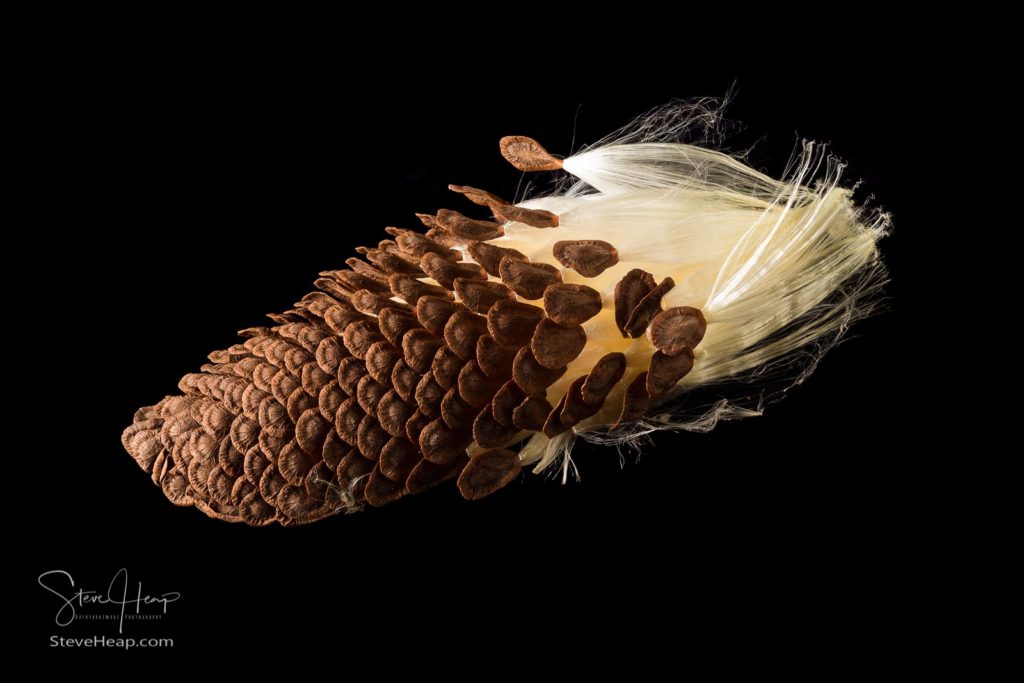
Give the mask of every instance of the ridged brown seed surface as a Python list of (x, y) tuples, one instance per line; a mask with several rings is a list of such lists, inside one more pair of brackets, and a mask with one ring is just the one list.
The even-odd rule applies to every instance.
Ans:
[[(210, 354), (210, 362), (179, 381), (180, 394), (138, 411), (122, 439), (127, 450), (174, 504), (194, 506), (216, 518), (253, 524), (303, 524), (364, 505), (383, 505), (453, 478), (466, 498), (486, 496), (516, 478), (520, 470), (519, 455), (504, 448), (532, 433), (560, 434), (599, 412), (625, 373), (625, 356), (609, 353), (588, 370), (574, 366), (588, 340), (582, 325), (599, 314), (604, 302), (595, 288), (562, 283), (563, 271), (544, 263), (531, 263), (522, 252), (486, 242), (504, 235), (501, 223), (470, 218), (454, 211), (440, 210), (436, 216), (421, 214), (428, 234), (387, 227), (388, 239), (356, 251), (362, 256), (345, 260), (346, 268), (321, 272), (316, 287), (289, 310), (269, 315), (271, 323), (239, 332), (244, 341)], [(673, 309), (660, 315), (661, 290), (643, 273), (616, 293), (616, 322), (632, 331), (653, 321), (650, 334), (658, 350), (649, 367), (624, 393), (623, 419), (636, 419), (652, 398), (674, 386), (702, 333), (695, 309)], [(592, 240), (557, 242), (553, 253), (562, 264), (590, 278), (615, 264), (617, 256), (611, 244)], [(452, 186), (471, 201), (489, 208), (497, 220), (544, 228), (557, 227), (560, 218), (549, 211), (514, 206), (485, 190)], [(529, 138), (507, 138), (501, 149), (523, 169), (558, 168), (562, 163)], [(548, 396), (572, 364), (575, 378), (565, 394)], [(517, 300), (543, 301), (543, 307)]]
[(553, 246), (553, 255), (556, 260), (565, 267), (574, 270), (584, 277), (596, 277), (618, 263), (618, 253), (614, 246), (607, 242), (599, 240), (569, 240), (556, 242)]
[(529, 395), (513, 410), (512, 421), (515, 426), (521, 429), (533, 431), (542, 431), (548, 417), (552, 410), (552, 406), (542, 395)]
[(531, 340), (530, 346), (533, 356), (539, 364), (548, 369), (556, 369), (567, 365), (581, 353), (586, 344), (587, 338), (582, 326), (577, 325), (569, 327), (561, 325), (549, 319), (544, 319), (538, 325)]
[(504, 222), (518, 222), (536, 228), (553, 228), (559, 226), (559, 216), (549, 211), (537, 209), (531, 209), (508, 204), (504, 205), (495, 205), (491, 207), (495, 216)]
[(499, 224), (488, 221), (471, 219), (456, 211), (443, 209), (437, 213), (436, 220), (441, 227), (457, 237), (467, 240), (490, 240), (501, 236), (505, 233)]
[(528, 394), (538, 394), (542, 393), (565, 373), (567, 368), (563, 366), (555, 368), (549, 368), (539, 363), (529, 347), (524, 347), (517, 354), (513, 362), (513, 377), (516, 383)]
[(585, 285), (559, 283), (550, 285), (543, 291), (543, 301), (544, 309), (548, 317), (557, 323), (567, 326), (579, 325), (592, 318), (599, 313), (602, 307), (602, 299), (600, 293)]
[(507, 161), (520, 171), (528, 172), (557, 170), (562, 168), (562, 161), (552, 155), (534, 139), (524, 136), (507, 136), (500, 139), (499, 146), (502, 154)]
[(503, 283), (509, 287), (516, 295), (525, 299), (536, 300), (542, 297), (546, 288), (550, 285), (561, 282), (561, 274), (557, 268), (549, 264), (528, 262), (506, 257), (503, 257), (499, 265), (499, 274)]
[(635, 269), (630, 271), (616, 284), (614, 292), (614, 304), (616, 325), (624, 337), (628, 337), (626, 327), (635, 308), (656, 286), (653, 275), (640, 269)]
[(457, 278), (454, 282), (454, 289), (460, 301), (472, 311), (485, 315), (496, 302), (507, 300), (515, 300), (515, 296), (510, 289), (501, 283)]
[(480, 369), (487, 377), (497, 380), (503, 380), (511, 375), (513, 361), (516, 351), (499, 345), (488, 333), (478, 338), (476, 350), (476, 362)]
[(642, 336), (653, 319), (661, 310), (661, 298), (676, 285), (671, 278), (666, 278), (638, 302), (625, 326), (625, 331), (628, 336), (636, 338)]
[(694, 362), (693, 352), (689, 348), (685, 348), (675, 355), (671, 356), (661, 351), (655, 352), (652, 356), (646, 382), (647, 393), (653, 398), (658, 398), (668, 391), (692, 369)]
[(627, 360), (624, 354), (620, 352), (613, 352), (601, 358), (594, 366), (581, 387), (581, 398), (590, 405), (601, 406), (612, 388), (623, 378), (627, 365)]
[(668, 309), (656, 315), (650, 326), (650, 338), (655, 347), (670, 356), (677, 355), (687, 348), (691, 350), (697, 346), (703, 338), (706, 331), (707, 324), (702, 312), (697, 308), (683, 306)]
[(425, 296), (418, 300), (415, 310), (418, 321), (428, 332), (439, 337), (443, 336), (445, 327), (448, 321), (455, 312), (463, 308), (462, 304), (457, 303), (445, 297)]
[(491, 413), (495, 420), (502, 425), (508, 427), (514, 425), (513, 416), (514, 411), (527, 397), (526, 393), (516, 384), (514, 380), (509, 380), (501, 387), (492, 399), (491, 406)]
[(487, 312), (486, 327), (490, 335), (499, 345), (509, 348), (518, 349), (530, 343), (537, 326), (544, 317), (544, 311), (536, 306), (520, 302), (506, 301), (499, 301)]
[(500, 277), (499, 267), (502, 259), (506, 257), (516, 260), (528, 261), (528, 257), (516, 250), (492, 245), (482, 241), (474, 241), (469, 243), (467, 250), (472, 258), (483, 267), (488, 274), (495, 277)]
[(503, 449), (493, 449), (480, 454), (473, 457), (462, 471), (458, 480), (458, 487), (463, 496), (468, 500), (474, 500), (487, 496), (506, 485), (518, 476), (521, 470), (521, 463), (517, 453)]
[(421, 263), (423, 271), (430, 277), (437, 281), (442, 286), (451, 290), (455, 279), (460, 278), (480, 280), (487, 280), (487, 273), (481, 266), (471, 263), (457, 263), (433, 253), (423, 255)]

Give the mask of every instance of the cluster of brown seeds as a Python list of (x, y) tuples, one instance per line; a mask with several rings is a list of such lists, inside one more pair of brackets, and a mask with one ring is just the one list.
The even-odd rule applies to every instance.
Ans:
[[(285, 313), (269, 315), (275, 326), (241, 330), (246, 341), (210, 355), (211, 363), (180, 380), (181, 396), (168, 397), (155, 406), (141, 409), (122, 437), (125, 447), (175, 504), (197, 506), (211, 516), (256, 525), (305, 523), (364, 503), (379, 506), (455, 477), (465, 498), (482, 498), (513, 480), (521, 470), (519, 456), (506, 448), (532, 431), (554, 437), (599, 412), (627, 369), (623, 353), (607, 353), (552, 406), (545, 394), (588, 343), (583, 324), (601, 312), (601, 293), (584, 285), (563, 283), (560, 269), (488, 242), (504, 234), (502, 222), (513, 221), (544, 229), (558, 227), (559, 217), (549, 212), (517, 207), (490, 193), (470, 187), (451, 186), (474, 203), (488, 207), (501, 222), (472, 219), (451, 210), (420, 216), (428, 233), (388, 227), (390, 238), (346, 261), (349, 268), (321, 273), (314, 290)], [(615, 321), (624, 336), (637, 337), (648, 329), (657, 350), (648, 369), (626, 388), (619, 423), (639, 418), (650, 403), (688, 372), (705, 326), (701, 312), (691, 308), (661, 309), (661, 297), (674, 285), (669, 278), (656, 285), (650, 274), (634, 269), (615, 287)], [(619, 262), (615, 247), (603, 241), (569, 240), (555, 243), (553, 258), (586, 277), (594, 277)], [(561, 163), (528, 138), (504, 138), (501, 151), (518, 169), (557, 169)], [(463, 261), (459, 246), (476, 262)]]

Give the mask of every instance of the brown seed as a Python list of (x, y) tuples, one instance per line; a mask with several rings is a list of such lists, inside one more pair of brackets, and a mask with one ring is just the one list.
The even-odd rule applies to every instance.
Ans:
[(626, 327), (633, 311), (646, 295), (656, 288), (655, 281), (652, 274), (640, 269), (635, 269), (628, 272), (616, 285), (614, 292), (615, 320), (618, 328), (624, 337), (627, 337)]
[(548, 317), (558, 324), (568, 326), (579, 325), (598, 314), (602, 307), (602, 299), (600, 293), (586, 285), (557, 283), (549, 286), (543, 291), (543, 305)]
[(279, 513), (284, 518), (280, 521), (285, 526), (298, 523), (304, 524), (319, 520), (329, 515), (332, 511), (323, 506), (322, 502), (316, 498), (308, 495), (304, 482), (297, 486), (288, 485), (282, 488), (273, 502)]
[(703, 338), (706, 331), (706, 321), (701, 311), (695, 308), (683, 306), (668, 309), (660, 313), (653, 319), (650, 329), (650, 336), (654, 346), (669, 356), (675, 356), (687, 348), (694, 349)]
[(427, 373), (431, 368), (433, 359), (439, 348), (444, 347), (444, 342), (423, 329), (417, 329), (409, 331), (404, 337), (402, 343), (402, 349), (406, 363), (419, 373)]
[(351, 301), (356, 310), (364, 314), (376, 316), (384, 309), (388, 307), (397, 308), (405, 305), (391, 299), (390, 296), (376, 294), (367, 290), (359, 290), (351, 295)]
[(534, 139), (524, 136), (506, 136), (501, 139), (499, 145), (503, 157), (518, 170), (527, 172), (562, 169), (562, 161), (549, 153)]
[(372, 378), (383, 385), (389, 384), (392, 371), (397, 363), (402, 359), (402, 352), (397, 349), (384, 339), (371, 345), (366, 354), (365, 363), (368, 372)]
[(318, 346), (323, 340), (332, 334), (313, 325), (301, 325), (296, 336), (296, 340), (308, 353), (315, 353)]
[(394, 243), (382, 242), (382, 249), (371, 249), (366, 252), (366, 257), (376, 265), (383, 272), (385, 281), (389, 274), (405, 274), (421, 278), (424, 274), (419, 265), (419, 261), (401, 251)]
[(618, 254), (614, 246), (607, 242), (598, 240), (573, 240), (556, 242), (553, 246), (553, 254), (556, 260), (565, 267), (573, 270), (585, 277), (595, 277), (618, 263)]
[(528, 257), (517, 250), (495, 246), (481, 241), (472, 241), (467, 244), (470, 257), (481, 265), (488, 274), (495, 277), (500, 277), (499, 267), (502, 259), (506, 257), (515, 260), (528, 261)]
[(357, 359), (349, 357), (342, 359), (338, 366), (337, 377), (339, 385), (346, 393), (350, 395), (354, 393), (359, 380), (364, 376), (368, 374), (364, 364)]
[(274, 397), (282, 404), (286, 404), (291, 395), (300, 385), (293, 374), (281, 369), (273, 378), (271, 382), (271, 390)]
[(302, 368), (301, 376), (302, 388), (312, 396), (317, 396), (324, 385), (328, 383), (332, 378), (313, 364), (308, 364)]
[(473, 437), (477, 444), (486, 448), (501, 447), (510, 442), (520, 431), (516, 426), (504, 425), (496, 421), (489, 406), (480, 411), (473, 424)]
[(434, 296), (442, 298), (451, 298), (451, 294), (443, 288), (435, 285), (431, 285), (406, 275), (394, 274), (389, 277), (390, 292), (410, 304), (415, 305), (422, 296)]
[(351, 323), (366, 319), (366, 316), (351, 309), (338, 306), (334, 306), (327, 311), (325, 315), (325, 321), (333, 333), (341, 335), (347, 326)]
[(501, 385), (501, 382), (490, 379), (480, 368), (475, 361), (471, 360), (462, 367), (458, 377), (458, 393), (462, 400), (477, 410), (479, 410), (490, 403), (493, 396)]
[(536, 228), (553, 228), (559, 225), (559, 216), (547, 210), (525, 208), (508, 204), (508, 205), (491, 206), (494, 215), (502, 221), (509, 222), (518, 222)]
[(499, 273), (502, 281), (518, 295), (526, 299), (536, 300), (542, 297), (546, 288), (550, 285), (561, 282), (561, 274), (557, 268), (548, 264), (540, 263), (532, 263), (504, 257), (499, 264)]
[(387, 478), (377, 466), (371, 473), (367, 481), (364, 493), (366, 502), (374, 507), (378, 507), (402, 498), (405, 494), (404, 482), (399, 483)]
[[(380, 269), (358, 258), (353, 257), (345, 260), (345, 263), (354, 271), (361, 274), (381, 282), (386, 282), (388, 271)], [(305, 310), (311, 310), (308, 305)]]
[(405, 439), (396, 437), (391, 439), (382, 449), (379, 461), (379, 470), (392, 481), (404, 483), (405, 479), (421, 458), (418, 448)]
[(636, 338), (642, 335), (652, 320), (661, 310), (661, 298), (674, 287), (674, 281), (670, 278), (665, 278), (636, 305), (632, 312), (628, 321), (625, 326), (625, 332), (631, 337)]
[(407, 421), (405, 427), (405, 437), (415, 444), (418, 444), (419, 435), (427, 424), (431, 423), (431, 419), (417, 410)]
[(537, 362), (545, 368), (554, 369), (562, 368), (577, 357), (581, 353), (587, 342), (587, 336), (582, 327), (578, 325), (571, 327), (562, 326), (549, 319), (544, 319), (539, 323), (531, 340), (530, 347)]
[(416, 316), (421, 325), (432, 334), (439, 337), (443, 336), (445, 325), (453, 314), (464, 306), (449, 299), (431, 296), (423, 296), (416, 303)]
[(370, 473), (374, 467), (374, 462), (363, 458), (357, 449), (353, 448), (342, 459), (335, 470), (337, 479), (340, 485), (347, 486), (353, 481)]
[(405, 484), (407, 493), (412, 494), (420, 493), (434, 486), (457, 476), (468, 462), (468, 456), (462, 455), (446, 465), (438, 465), (424, 459), (419, 462), (410, 473)]
[(401, 400), (396, 391), (392, 389), (383, 396), (377, 408), (376, 415), (381, 427), (393, 437), (404, 436), (406, 423), (416, 410), (416, 406)]
[(450, 185), (447, 188), (463, 195), (470, 201), (477, 205), (490, 207), (508, 205), (509, 202), (489, 192), (468, 186)]
[(670, 356), (659, 350), (652, 357), (646, 383), (647, 393), (653, 398), (657, 398), (674, 387), (676, 383), (689, 373), (693, 366), (694, 360), (693, 352), (688, 348), (684, 347), (677, 355)]
[(585, 402), (582, 395), (582, 388), (588, 376), (581, 376), (574, 381), (564, 396), (563, 406), (560, 415), (561, 422), (566, 428), (571, 428), (583, 420), (596, 414), (601, 407), (592, 405)]
[(633, 380), (624, 392), (622, 412), (613, 427), (617, 427), (629, 422), (635, 421), (645, 413), (650, 404), (650, 398), (646, 386), (648, 372), (642, 372)]
[(542, 396), (528, 396), (513, 412), (513, 423), (517, 428), (535, 431), (542, 431), (549, 414), (553, 411), (550, 403)]
[(321, 417), (318, 409), (311, 408), (301, 415), (295, 426), (295, 439), (301, 449), (311, 456), (319, 459), (324, 441), (331, 426)]
[(467, 431), (456, 431), (449, 428), (442, 419), (438, 418), (429, 423), (420, 433), (418, 443), (425, 459), (436, 464), (445, 464), (451, 462), (464, 453), (466, 448), (472, 443), (472, 434)]
[[(299, 484), (303, 482), (306, 475), (316, 462), (294, 443), (289, 443), (282, 450), (278, 459), (277, 466), (279, 472), (288, 483)], [(260, 489), (265, 488), (264, 479), (272, 469), (268, 468), (261, 479)]]
[(356, 398), (350, 396), (339, 408), (336, 414), (335, 423), (335, 430), (341, 439), (350, 446), (355, 446), (357, 441), (358, 426), (364, 415), (364, 412), (359, 405)]
[(427, 253), (434, 253), (455, 262), (461, 258), (459, 253), (421, 234), (411, 231), (404, 231), (395, 237), (399, 248), (404, 254), (418, 258)]
[(362, 455), (368, 459), (375, 460), (379, 457), (380, 452), (391, 436), (381, 428), (374, 414), (368, 414), (363, 417), (360, 423), (357, 433), (357, 447)]
[(449, 348), (455, 355), (464, 360), (469, 360), (474, 357), (477, 340), (488, 331), (487, 319), (462, 308), (454, 313), (448, 321), (444, 329), (444, 339)]
[(521, 470), (521, 462), (517, 453), (503, 449), (493, 449), (480, 454), (472, 458), (462, 471), (458, 479), (458, 487), (465, 500), (477, 500), (493, 493), (513, 481), (519, 474)]
[[(337, 271), (333, 271), (333, 279), (337, 282), (344, 288), (352, 292), (358, 291), (364, 289), (379, 293), (385, 293), (389, 290), (387, 283), (362, 274), (346, 270), (341, 270)], [(317, 286), (338, 298), (337, 295), (318, 284)]]
[(375, 414), (377, 405), (384, 394), (387, 390), (387, 387), (375, 381), (371, 376), (367, 375), (361, 379), (357, 385), (356, 394), (357, 402), (364, 412), (371, 414)]
[(544, 392), (546, 388), (552, 384), (565, 373), (567, 368), (563, 366), (558, 368), (547, 368), (539, 363), (529, 347), (524, 347), (517, 354), (513, 362), (513, 377), (516, 383), (528, 394), (539, 394)]
[(504, 426), (508, 427), (513, 425), (513, 411), (526, 399), (527, 395), (515, 384), (514, 380), (508, 380), (499, 390), (492, 399), (491, 406), (491, 412), (495, 420)]
[(436, 220), (441, 227), (457, 237), (467, 240), (490, 240), (504, 235), (504, 231), (500, 224), (491, 222), (471, 219), (455, 211), (443, 209), (437, 213)]
[(421, 374), (413, 370), (404, 360), (396, 363), (391, 376), (391, 384), (402, 399), (407, 402), (414, 402), (413, 398), (416, 385), (420, 379)]
[(445, 391), (446, 391), (456, 384), (457, 378), (460, 371), (465, 362), (446, 347), (442, 347), (436, 353), (431, 366), (431, 371), (437, 384)]
[(346, 327), (343, 336), (344, 345), (355, 358), (363, 360), (368, 349), (376, 342), (384, 339), (379, 332), (378, 326), (369, 320), (361, 320), (352, 323)]
[(466, 240), (456, 236), (443, 228), (438, 227), (427, 231), (426, 235), (427, 237), (444, 246), (450, 248), (465, 246)]
[(503, 381), (511, 376), (512, 364), (515, 354), (514, 350), (498, 345), (488, 333), (478, 339), (476, 350), (476, 362), (482, 372), (489, 378)]
[(460, 395), (457, 387), (453, 386), (445, 395), (441, 402), (441, 416), (448, 427), (454, 430), (470, 430), (478, 410), (466, 402)]
[(333, 471), (335, 470), (342, 457), (348, 452), (349, 448), (338, 436), (333, 429), (328, 435), (324, 445), (322, 455), (324, 463)]
[(543, 310), (535, 306), (521, 302), (505, 301), (499, 301), (488, 311), (487, 320), (487, 330), (492, 338), (500, 345), (512, 349), (518, 349), (529, 344), (537, 326), (544, 317)]
[(453, 283), (456, 278), (460, 278), (480, 280), (487, 280), (487, 273), (482, 267), (474, 263), (467, 262), (463, 263), (457, 263), (433, 253), (423, 255), (421, 262), (422, 268), (427, 275), (435, 280), (442, 286), (449, 290), (453, 290)]
[[(338, 407), (347, 399), (346, 394), (339, 387), (337, 380), (333, 380), (322, 388), (315, 403), (324, 419), (333, 424)], [(290, 419), (295, 419), (290, 417), (292, 412), (288, 405), (288, 412)], [(295, 395), (303, 392), (294, 391), (292, 395)]]
[(428, 372), (422, 376), (413, 394), (420, 412), (429, 417), (434, 418), (440, 415), (440, 405), (445, 392), (434, 379), (432, 373)]
[(542, 430), (545, 435), (549, 438), (553, 438), (568, 430), (568, 426), (562, 423), (560, 416), (566, 404), (567, 395), (563, 395), (558, 403), (546, 417)]
[(455, 291), (459, 299), (467, 308), (477, 313), (486, 314), (493, 304), (499, 301), (510, 300), (515, 301), (513, 293), (504, 285), (500, 283), (456, 278), (454, 282)]
[[(358, 287), (353, 289), (346, 286), (344, 287), (336, 280), (332, 278), (320, 278), (314, 281), (314, 286), (330, 295), (336, 299), (347, 301), (348, 297), (352, 292), (362, 288)], [(366, 280), (372, 280), (370, 277)], [(272, 321), (275, 318), (271, 317)]]
[[(335, 305), (348, 306), (347, 302), (343, 299), (336, 299), (323, 292), (315, 291), (304, 295), (300, 301), (301, 304), (308, 305), (315, 303), (319, 303), (329, 307)], [(242, 337), (251, 337), (266, 333), (265, 328), (247, 328), (238, 332), (238, 335)]]
[(625, 355), (619, 352), (614, 352), (602, 357), (595, 365), (587, 377), (581, 388), (581, 394), (583, 401), (592, 406), (600, 408), (611, 390), (623, 377), (627, 363)]
[(401, 339), (405, 333), (420, 326), (415, 313), (408, 310), (389, 306), (379, 312), (377, 321), (380, 331), (389, 342), (396, 347), (401, 347)]

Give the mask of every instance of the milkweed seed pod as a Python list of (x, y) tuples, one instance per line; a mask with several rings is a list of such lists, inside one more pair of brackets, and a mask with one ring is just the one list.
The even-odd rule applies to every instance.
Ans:
[[(773, 180), (725, 154), (665, 140), (679, 131), (649, 119), (630, 133), (561, 160), (528, 137), (503, 137), (499, 150), (514, 167), (525, 172), (557, 171), (572, 177), (553, 194), (514, 204), (482, 189), (452, 185), (475, 218), (447, 209), (419, 216), (427, 231), (387, 227), (388, 238), (345, 262), (348, 267), (321, 273), (315, 288), (290, 310), (268, 316), (273, 324), (241, 330), (242, 342), (210, 354), (210, 363), (181, 379), (178, 394), (138, 411), (122, 437), (125, 448), (174, 504), (195, 506), (212, 517), (255, 525), (308, 523), (340, 511), (379, 506), (452, 479), (465, 499), (480, 499), (515, 480), (525, 465), (537, 472), (571, 470), (570, 449), (575, 437), (621, 445), (659, 428), (710, 430), (718, 419), (758, 413), (782, 367), (798, 381), (855, 317), (867, 313), (884, 274), (875, 245), (889, 224), (886, 215), (859, 208), (838, 184), (841, 166), (808, 143), (784, 180)], [(708, 402), (695, 389), (721, 385)]]

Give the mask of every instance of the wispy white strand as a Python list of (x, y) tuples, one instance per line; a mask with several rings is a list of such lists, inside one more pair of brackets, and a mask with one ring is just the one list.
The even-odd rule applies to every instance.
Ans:
[[(844, 167), (815, 143), (804, 143), (781, 181), (749, 168), (740, 158), (676, 140), (695, 130), (707, 139), (720, 129), (719, 111), (711, 101), (654, 111), (626, 130), (564, 160), (564, 169), (578, 180), (564, 184), (554, 194), (521, 203), (560, 214), (558, 230), (539, 230), (512, 223), (499, 243), (522, 251), (534, 260), (555, 264), (551, 249), (555, 240), (599, 238), (615, 245), (621, 262), (597, 278), (584, 279), (569, 271), (564, 281), (584, 283), (603, 293), (605, 309), (587, 324), (588, 346), (547, 394), (553, 406), (575, 378), (586, 373), (598, 358), (611, 351), (624, 351), (628, 359), (627, 373), (602, 412), (552, 440), (538, 433), (522, 447), (521, 458), (540, 472), (559, 462), (563, 480), (575, 471), (569, 456), (576, 436), (629, 449), (658, 429), (709, 431), (720, 421), (759, 415), (766, 404), (803, 380), (853, 321), (873, 311), (886, 276), (876, 245), (889, 228), (889, 215), (855, 205), (851, 191), (839, 185)], [(642, 421), (611, 431), (607, 426), (616, 420), (624, 386), (647, 367), (654, 349), (648, 339), (623, 340), (614, 323), (611, 300), (615, 284), (632, 268), (643, 268), (659, 279), (672, 276), (677, 285), (664, 299), (665, 307), (686, 305), (701, 308), (709, 324), (692, 371)], [(704, 403), (696, 398), (699, 389), (715, 384), (717, 397)]]

